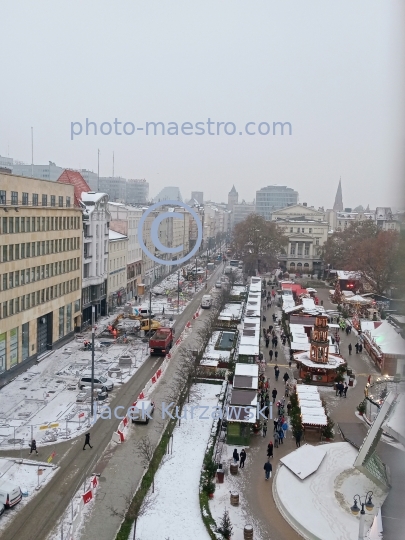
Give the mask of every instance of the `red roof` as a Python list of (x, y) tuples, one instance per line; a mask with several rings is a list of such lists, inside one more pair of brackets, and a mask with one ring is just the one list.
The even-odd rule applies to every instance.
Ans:
[(287, 283), (283, 283), (281, 284), (282, 290), (290, 290), (298, 295), (307, 293), (307, 291), (306, 289), (302, 289), (300, 284), (293, 284)]
[(81, 200), (81, 196), (82, 192), (90, 192), (91, 188), (90, 187), (79, 172), (70, 170), (65, 170), (58, 179), (57, 182), (65, 183), (66, 184), (70, 184), (74, 186), (74, 202), (75, 206), (80, 206), (79, 201)]

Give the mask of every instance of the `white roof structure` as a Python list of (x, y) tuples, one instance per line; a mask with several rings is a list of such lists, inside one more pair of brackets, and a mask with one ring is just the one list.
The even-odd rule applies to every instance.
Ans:
[(405, 341), (392, 325), (388, 321), (384, 320), (378, 327), (366, 332), (380, 349), (383, 354), (397, 356), (401, 356), (405, 357)]
[(310, 399), (300, 398), (299, 400), (299, 404), (301, 408), (301, 410), (304, 409), (319, 409), (319, 407), (322, 407), (322, 403), (320, 398), (314, 394), (308, 394), (308, 396), (312, 397), (313, 395), (313, 399), (309, 398)]
[(329, 354), (328, 359), (328, 363), (319, 363), (313, 362), (307, 352), (301, 352), (303, 353), (293, 354), (296, 361), (300, 362), (308, 367), (327, 369), (335, 369), (340, 366), (347, 362), (341, 357), (334, 354)]
[(236, 363), (235, 368), (235, 376), (245, 376), (258, 377), (259, 365), (255, 364)]
[(405, 415), (405, 394), (401, 393), (403, 394), (399, 394), (395, 401), (393, 409), (389, 416), (384, 425), (384, 430), (390, 435), (400, 442), (405, 447), (405, 421), (404, 423)]
[(109, 229), (109, 239), (110, 241), (119, 240), (125, 240), (129, 238), (127, 236), (115, 231), (111, 229)]
[(282, 458), (280, 458), (280, 462), (293, 472), (299, 478), (303, 480), (312, 474), (317, 471), (326, 454), (326, 450), (320, 446), (314, 446), (307, 444), (305, 444)]
[(311, 298), (302, 298), (302, 304), (304, 309), (307, 310), (313, 310), (317, 309), (317, 306), (315, 304), (314, 300)]
[(356, 304), (356, 303), (361, 304), (363, 305), (372, 303), (372, 299), (368, 299), (363, 297), (360, 295), (356, 294), (347, 298), (347, 302), (353, 303)]
[(285, 307), (285, 303), (283, 301), (283, 311), (288, 314), (290, 313), (299, 311), (303, 309), (305, 307), (302, 305), (296, 305), (289, 307)]
[(302, 395), (300, 394), (307, 393), (317, 393), (319, 394), (318, 388), (317, 386), (307, 385), (297, 385), (297, 394)]
[(226, 303), (218, 318), (220, 320), (240, 320), (242, 316), (243, 308), (243, 304), (239, 303)]
[[(341, 292), (344, 297), (347, 298), (354, 296), (354, 293), (351, 291), (343, 291)], [(331, 292), (334, 293), (334, 291)]]

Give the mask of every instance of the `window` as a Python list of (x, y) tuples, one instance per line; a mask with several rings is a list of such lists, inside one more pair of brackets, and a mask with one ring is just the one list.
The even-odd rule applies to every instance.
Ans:
[(3, 273), (2, 290), (4, 291), (8, 289), (8, 275), (6, 272), (4, 275)]
[(290, 250), (290, 254), (293, 255), (295, 255), (295, 244), (291, 244)]
[(55, 195), (51, 195), (51, 207), (55, 207), (56, 205), (56, 197)]
[(30, 232), (31, 230), (31, 226), (30, 228), (31, 222), (30, 218), (27, 218), (26, 221), (26, 232)]
[(42, 196), (42, 206), (45, 207), (47, 206), (47, 196), (48, 195), (44, 194)]
[(29, 356), (29, 323), (26, 323), (22, 325), (22, 361), (26, 360)]
[(15, 233), (19, 233), (20, 231), (20, 219), (21, 218), (17, 217), (15, 219)]
[(15, 286), (18, 287), (20, 283), (19, 282), (20, 273), (21, 272), (17, 271), (16, 270), (14, 279), (15, 281)]
[[(34, 193), (32, 196), (32, 205), (34, 206), (38, 206), (38, 194)], [(33, 219), (35, 219), (34, 217)]]
[(19, 260), (20, 256), (19, 249), (20, 245), (18, 244), (16, 244), (15, 247), (15, 260)]
[(18, 192), (12, 191), (11, 192), (11, 204), (14, 205), (18, 205)]
[(297, 233), (300, 233), (300, 229), (298, 226), (297, 231)]
[(42, 219), (42, 225), (41, 230), (44, 231), (46, 230), (46, 220), (44, 216)]
[(25, 283), (25, 270), (21, 270), (20, 275), (20, 281), (21, 285), (24, 285)]
[(15, 273), (11, 272), (9, 274), (9, 286), (8, 288), (10, 289), (14, 287), (14, 274)]
[(1, 204), (5, 205), (6, 203), (6, 191), (4, 190), (0, 190), (0, 204)]
[(66, 207), (70, 207), (70, 197), (66, 197)]
[(59, 308), (59, 338), (62, 338), (64, 335), (64, 317), (65, 315), (64, 310), (65, 312), (64, 307), (60, 307), (62, 308)]
[(59, 207), (63, 207), (63, 196), (59, 196), (58, 199), (58, 205)]
[(71, 303), (66, 306), (66, 333), (70, 333), (72, 329), (72, 303)]
[(14, 259), (14, 245), (9, 245), (9, 261), (13, 261)]
[(315, 241), (315, 245), (319, 245), (319, 238), (316, 238)]
[(2, 230), (3, 234), (7, 234), (8, 230), (8, 219), (7, 217), (3, 217), (2, 220)]
[(20, 219), (21, 227), (21, 232), (24, 233), (25, 231), (25, 217), (21, 217)]
[(28, 205), (28, 193), (24, 192), (22, 194), (22, 205)]
[(14, 314), (14, 301), (13, 299), (9, 301), (9, 308), (8, 306), (9, 316), (15, 315)]
[(36, 226), (38, 233), (41, 229), (41, 221), (40, 217), (37, 217), (37, 224)]
[(11, 217), (9, 219), (9, 233), (14, 233), (14, 219), (15, 218)]
[(312, 231), (312, 228), (309, 228), (309, 232), (311, 235)]
[(29, 268), (25, 270), (26, 279), (26, 283), (30, 283), (31, 271)]
[(23, 259), (25, 258), (25, 243), (22, 243), (21, 246), (21, 252), (20, 256), (22, 260)]
[[(7, 318), (8, 316), (8, 306), (7, 302), (3, 302), (3, 318)], [(3, 335), (5, 335), (4, 333)], [(1, 344), (0, 346), (1, 348)]]

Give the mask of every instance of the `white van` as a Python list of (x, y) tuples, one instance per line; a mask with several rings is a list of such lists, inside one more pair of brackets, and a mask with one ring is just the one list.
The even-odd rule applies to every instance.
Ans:
[(10, 508), (14, 506), (21, 501), (22, 497), (22, 493), (20, 487), (8, 481), (3, 481), (5, 482), (0, 482), (0, 515), (5, 511), (3, 510)]
[(227, 274), (232, 274), (233, 270), (234, 269), (230, 266), (226, 266), (224, 270), (224, 273)]
[(201, 303), (201, 307), (204, 309), (210, 309), (212, 305), (212, 299), (211, 295), (203, 295)]
[(153, 414), (155, 406), (154, 402), (149, 400), (139, 400), (130, 408), (129, 415), (133, 423), (138, 422), (148, 424), (150, 418), (148, 417)]

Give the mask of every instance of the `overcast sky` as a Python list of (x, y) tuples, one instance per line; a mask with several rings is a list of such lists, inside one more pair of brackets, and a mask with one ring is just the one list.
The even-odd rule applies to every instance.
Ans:
[[(404, 4), (402, 0), (281, 1), (199, 0), (144, 1), (130, 0), (95, 0), (59, 2), (52, 0), (2, 0), (0, 37), (2, 77), (0, 96), (0, 154), (31, 163), (31, 129), (34, 125), (34, 162), (97, 170), (97, 149), (100, 148), (100, 175), (112, 175), (112, 155), (115, 151), (115, 174), (130, 178), (147, 178), (152, 197), (165, 185), (179, 186), (184, 198), (189, 198), (192, 189), (204, 191), (205, 198), (223, 201), (234, 183), (240, 199), (253, 200), (256, 190), (271, 184), (287, 185), (299, 191), (300, 202), (331, 207), (341, 175), (344, 206), (377, 205), (398, 207), (404, 175), (404, 29)], [(200, 122), (218, 122), (234, 122), (236, 135), (152, 135), (138, 129), (134, 135), (80, 135), (71, 140), (71, 122), (85, 123), (86, 118), (97, 123), (118, 121), (131, 122), (139, 128), (149, 121), (169, 123)], [(290, 121), (293, 135), (246, 135), (245, 123), (269, 123)]]

